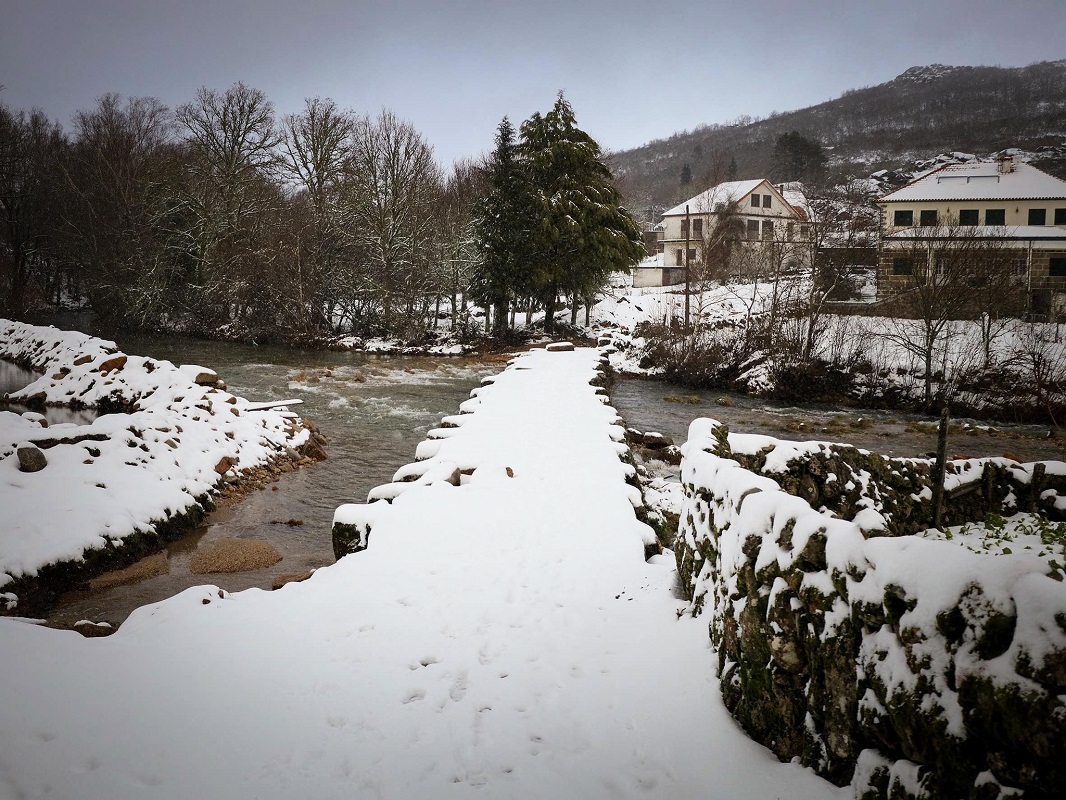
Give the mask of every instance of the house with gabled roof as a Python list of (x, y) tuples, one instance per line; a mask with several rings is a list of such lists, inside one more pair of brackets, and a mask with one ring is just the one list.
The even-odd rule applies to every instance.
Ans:
[[(1066, 182), (1010, 156), (998, 160), (945, 165), (933, 170), (877, 200), (882, 212), (882, 233), (879, 260), (879, 295), (891, 295), (914, 281), (916, 275), (932, 275), (938, 252), (959, 240), (984, 241), (1011, 252), (1017, 281), (1024, 284), (1028, 312), (1040, 316), (1061, 316), (1066, 313)], [(930, 263), (915, 263), (916, 244), (923, 244)]]
[[(720, 183), (664, 212), (657, 228), (659, 259), (634, 269), (634, 286), (674, 285), (684, 282), (686, 268), (702, 266), (708, 260), (717, 230), (721, 236), (722, 224), (728, 220), (731, 238), (748, 252), (774, 250), (781, 265), (800, 267), (810, 261), (805, 244), (809, 235), (806, 217), (801, 206), (791, 204), (784, 193), (765, 178)], [(737, 260), (751, 270), (757, 259)]]

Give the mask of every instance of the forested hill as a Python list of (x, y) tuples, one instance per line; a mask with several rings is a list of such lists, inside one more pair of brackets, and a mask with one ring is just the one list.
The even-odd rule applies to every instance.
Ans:
[[(612, 164), (629, 207), (642, 216), (700, 191), (713, 181), (759, 177), (769, 174), (771, 153), (777, 136), (794, 130), (826, 147), (831, 170), (861, 175), (948, 151), (963, 151), (983, 155), (1008, 147), (1019, 147), (1049, 157), (1062, 156), (1066, 139), (1066, 59), (1017, 68), (928, 66), (910, 68), (892, 80), (876, 86), (848, 91), (837, 99), (795, 111), (770, 115), (768, 119), (721, 125), (707, 125), (613, 155)], [(1059, 173), (1061, 164), (1044, 164)], [(735, 160), (735, 173), (728, 167)]]

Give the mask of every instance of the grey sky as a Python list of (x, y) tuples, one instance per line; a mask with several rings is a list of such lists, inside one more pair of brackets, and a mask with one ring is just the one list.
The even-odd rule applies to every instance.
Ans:
[(421, 130), (443, 164), (490, 150), (496, 124), (506, 114), (517, 124), (534, 112), (548, 110), (560, 88), (574, 105), (579, 124), (607, 148), (624, 150), (696, 125), (795, 109), (837, 97), (845, 90), (885, 82), (911, 65), (932, 63), (1015, 66), (1066, 57), (1066, 2), (1062, 0), (895, 0), (891, 2), (739, 2), (652, 0), (528, 0), (518, 3), (477, 0), (349, 0), (0, 0), (0, 101), (12, 108), (40, 107), (67, 127), (75, 110), (91, 108), (99, 95), (111, 90), (127, 96), (154, 95), (172, 107), (190, 100), (200, 85), (222, 90), (240, 80), (267, 93), (279, 115), (299, 111), (306, 96), (328, 96), (362, 114), (389, 107)]

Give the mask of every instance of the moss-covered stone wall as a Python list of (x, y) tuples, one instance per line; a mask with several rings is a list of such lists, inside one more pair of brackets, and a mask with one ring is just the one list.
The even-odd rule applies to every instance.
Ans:
[[(847, 447), (788, 443), (761, 437), (731, 437), (719, 423), (698, 419), (684, 448), (682, 475), (686, 495), (675, 551), (682, 584), (692, 602), (691, 613), (707, 613), (725, 703), (746, 730), (783, 760), (796, 758), (838, 785), (852, 784), (856, 798), (933, 798), (1060, 797), (1066, 769), (1061, 757), (1066, 735), (1066, 589), (1037, 558), (975, 554), (954, 543), (907, 535), (929, 526), (929, 463), (885, 459)], [(1017, 465), (995, 460), (958, 462), (948, 482), (954, 516), (1037, 505), (1055, 507), (1061, 465)]]

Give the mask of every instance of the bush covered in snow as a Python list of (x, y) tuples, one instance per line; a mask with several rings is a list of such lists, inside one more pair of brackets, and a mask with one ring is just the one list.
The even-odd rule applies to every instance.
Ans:
[[(1051, 562), (1034, 554), (975, 552), (955, 541), (915, 535), (886, 536), (899, 521), (861, 498), (882, 498), (901, 489), (878, 487), (871, 471), (846, 473), (858, 490), (854, 519), (843, 519), (787, 492), (767, 475), (794, 476), (801, 461), (824, 466), (834, 448), (777, 442), (766, 437), (734, 437), (713, 420), (694, 421), (682, 464), (685, 499), (676, 550), (679, 573), (695, 614), (708, 609), (725, 702), (747, 731), (783, 759), (797, 758), (840, 785), (851, 782), (858, 797), (952, 798), (1009, 796), (1011, 789), (1025, 790), (1025, 797), (1057, 797), (1066, 775), (1059, 753), (1066, 729), (1066, 588)], [(1011, 485), (993, 495), (1007, 505), (1031, 501), (1012, 490), (1040, 472), (1027, 465), (994, 475)], [(1055, 505), (1056, 490), (1037, 487), (1034, 500)], [(991, 474), (975, 465), (958, 473), (982, 481)], [(824, 486), (844, 477), (823, 475), (817, 503), (826, 500)], [(760, 476), (733, 458), (759, 459)], [(1046, 465), (1055, 481), (1065, 465)], [(905, 479), (921, 482), (921, 469)]]

